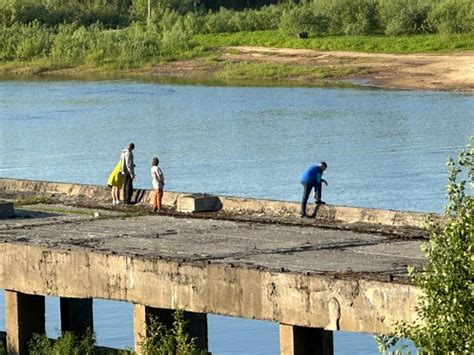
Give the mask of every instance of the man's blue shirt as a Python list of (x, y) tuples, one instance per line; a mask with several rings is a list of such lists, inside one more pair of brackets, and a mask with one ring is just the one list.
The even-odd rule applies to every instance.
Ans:
[(303, 183), (313, 183), (313, 184), (321, 182), (323, 172), (320, 167), (321, 166), (312, 165), (305, 170), (302, 176), (300, 181)]

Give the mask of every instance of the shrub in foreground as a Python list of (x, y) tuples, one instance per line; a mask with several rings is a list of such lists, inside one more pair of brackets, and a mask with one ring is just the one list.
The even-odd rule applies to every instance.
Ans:
[(168, 355), (172, 354), (179, 355), (207, 355), (206, 351), (198, 350), (195, 344), (195, 339), (190, 337), (186, 329), (188, 321), (184, 320), (184, 314), (182, 310), (178, 310), (173, 314), (174, 320), (171, 330), (162, 325), (157, 317), (150, 317), (146, 336), (139, 344), (140, 349), (144, 355)]
[(89, 328), (84, 337), (79, 337), (72, 332), (66, 332), (54, 342), (49, 339), (45, 334), (35, 334), (29, 344), (28, 350), (30, 355), (94, 355), (98, 353), (95, 347), (96, 340), (94, 334)]
[[(472, 193), (474, 186), (474, 136), (468, 147), (459, 154), (457, 160), (448, 159), (449, 177), (447, 192), (448, 198), (445, 214), (447, 220), (445, 224), (431, 224), (429, 231), (430, 243), (424, 246), (424, 251), (428, 261), (428, 265), (419, 270), (411, 268), (409, 272), (413, 278), (414, 282), (422, 291), (418, 300), (417, 319), (412, 323), (403, 322), (397, 325), (397, 336), (408, 338), (413, 341), (421, 354), (472, 354), (474, 350), (474, 340), (471, 327), (474, 323), (474, 212), (474, 197)], [(397, 339), (387, 337), (390, 341), (388, 347), (395, 345)]]

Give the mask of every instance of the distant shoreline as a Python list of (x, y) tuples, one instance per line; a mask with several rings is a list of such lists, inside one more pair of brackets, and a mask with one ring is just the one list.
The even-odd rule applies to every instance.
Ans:
[(272, 86), (363, 86), (398, 89), (467, 92), (474, 92), (474, 51), (439, 54), (400, 54), (370, 53), (343, 51), (320, 51), (305, 49), (273, 48), (252, 46), (214, 47), (215, 58), (211, 60), (206, 57), (172, 61), (144, 68), (116, 70), (109, 71), (93, 66), (80, 66), (61, 68), (30, 62), (8, 67), (5, 63), (0, 71), (4, 77), (11, 79), (26, 77), (38, 78), (46, 76), (56, 78), (77, 79), (83, 77), (87, 79), (120, 78), (142, 79), (154, 81), (243, 86), (247, 85)]

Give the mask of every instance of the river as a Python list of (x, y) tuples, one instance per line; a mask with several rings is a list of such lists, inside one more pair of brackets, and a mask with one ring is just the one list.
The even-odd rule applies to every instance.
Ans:
[[(96, 184), (103, 184), (127, 143), (134, 141), (137, 170), (136, 186), (150, 188), (150, 159), (157, 155), (166, 178), (166, 190), (216, 193), (217, 194), (298, 201), (301, 193), (300, 174), (309, 164), (324, 160), (329, 164), (324, 176), (330, 185), (323, 191), (323, 198), (327, 203), (389, 209), (441, 212), (445, 203), (446, 159), (467, 143), (467, 137), (474, 133), (474, 102), (473, 95), (441, 92), (378, 90), (354, 88), (234, 87), (164, 84), (126, 80), (94, 81), (0, 80), (0, 177), (7, 177)], [(209, 315), (210, 350), (215, 354), (277, 354), (279, 349), (277, 324)], [(94, 300), (94, 324), (99, 344), (114, 347), (132, 347), (132, 306), (126, 303)], [(371, 335), (335, 332), (335, 354), (378, 354)], [(49, 336), (55, 336), (59, 327), (59, 307), (57, 298), (47, 298), (47, 328)], [(5, 330), (3, 296), (0, 292), (0, 328)]]

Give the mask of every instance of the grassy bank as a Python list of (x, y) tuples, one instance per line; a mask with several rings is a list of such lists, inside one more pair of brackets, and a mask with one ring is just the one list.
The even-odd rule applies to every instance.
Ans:
[(177, 25), (168, 30), (163, 30), (138, 24), (119, 30), (109, 30), (96, 25), (89, 27), (70, 25), (62, 25), (56, 28), (45, 27), (38, 24), (26, 25), (17, 24), (4, 30), (0, 36), (0, 74), (37, 74), (56, 72), (70, 75), (124, 73), (131, 71), (144, 71), (174, 61), (196, 59), (203, 63), (207, 76), (222, 80), (260, 79), (267, 80), (295, 80), (304, 79), (310, 81), (344, 77), (364, 73), (360, 69), (350, 68), (316, 67), (287, 63), (234, 63), (224, 58), (223, 53), (231, 53), (232, 49), (222, 49), (222, 47), (241, 46), (254, 46), (309, 49), (331, 51), (348, 51), (390, 53), (444, 53), (474, 50), (474, 34), (441, 35), (437, 34), (390, 37), (386, 36), (315, 36), (303, 40), (280, 31), (263, 31), (211, 34), (193, 34), (184, 27)]
[(300, 82), (304, 81), (308, 83), (320, 84), (326, 80), (331, 79), (339, 79), (358, 74), (365, 74), (365, 72), (356, 68), (338, 68), (327, 66), (319, 66), (319, 67), (300, 65), (294, 65), (275, 63), (263, 63), (241, 62), (237, 63), (229, 62), (218, 64), (214, 75), (215, 79), (228, 80), (264, 80), (273, 81), (277, 80), (282, 81), (293, 81)]
[[(155, 67), (165, 67), (162, 74), (172, 76), (177, 72), (166, 67), (167, 63), (185, 60), (199, 61), (199, 65), (191, 65), (191, 69), (177, 74), (196, 77), (202, 75), (220, 80), (307, 80), (314, 81), (351, 76), (363, 73), (362, 63), (358, 68), (343, 68), (324, 63), (309, 68), (304, 61), (282, 63), (271, 58), (265, 63), (246, 58), (235, 61), (229, 60), (232, 46), (254, 46), (331, 51), (350, 51), (380, 53), (449, 53), (474, 50), (474, 7), (471, 0), (428, 0), (408, 2), (397, 0), (324, 0), (286, 1), (262, 1), (257, 5), (244, 0), (220, 0), (222, 6), (214, 6), (212, 1), (180, 1), (162, 0), (152, 1), (151, 17), (147, 19), (147, 0), (128, 1), (116, 0), (107, 1), (67, 2), (56, 0), (0, 0), (0, 74), (25, 75), (48, 73), (71, 75), (122, 74), (132, 72), (161, 74)], [(309, 39), (301, 39), (296, 35), (304, 30), (309, 33)]]
[(381, 53), (401, 53), (405, 54), (427, 52), (454, 52), (474, 50), (474, 33), (470, 34), (443, 35), (435, 34), (399, 36), (316, 36), (306, 39), (301, 39), (286, 34), (280, 31), (257, 31), (255, 32), (246, 32), (211, 34), (197, 34), (193, 39), (195, 45), (204, 47), (223, 46), (257, 46), (283, 48), (293, 48), (329, 51), (351, 51)]

